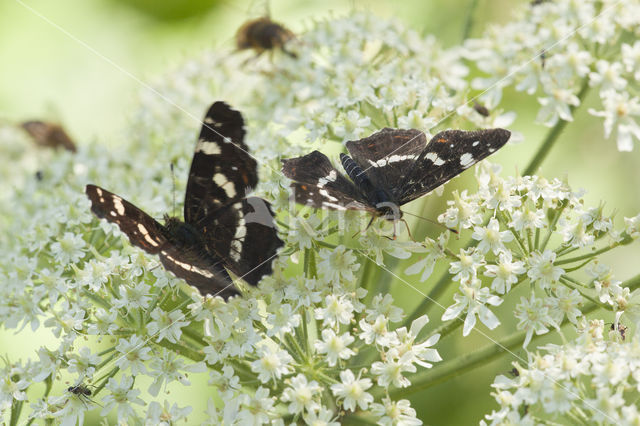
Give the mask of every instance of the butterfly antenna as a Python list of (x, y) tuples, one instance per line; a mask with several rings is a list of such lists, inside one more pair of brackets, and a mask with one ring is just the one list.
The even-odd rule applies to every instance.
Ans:
[[(409, 212), (404, 211), (401, 213), (405, 214), (421, 219), (441, 227), (450, 231), (456, 234), (460, 233), (455, 229), (446, 226), (442, 224), (431, 219), (420, 216)], [(407, 228), (408, 230), (408, 226), (407, 224)], [(406, 220), (405, 223), (406, 225)]]
[(176, 215), (176, 185), (175, 178), (174, 165), (173, 163), (174, 162), (170, 163), (170, 167), (172, 178), (172, 194), (173, 198), (172, 215), (174, 218)]

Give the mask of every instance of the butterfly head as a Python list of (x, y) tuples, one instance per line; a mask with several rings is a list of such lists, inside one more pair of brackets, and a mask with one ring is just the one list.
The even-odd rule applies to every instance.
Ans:
[(403, 213), (397, 204), (390, 201), (383, 201), (376, 204), (376, 215), (385, 219), (389, 221), (394, 222), (401, 220)]

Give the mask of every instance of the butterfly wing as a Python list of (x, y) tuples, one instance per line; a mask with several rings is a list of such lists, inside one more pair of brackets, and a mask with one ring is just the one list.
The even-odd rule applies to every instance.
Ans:
[(203, 231), (207, 247), (211, 248), (220, 256), (225, 259), (225, 266), (236, 275), (252, 285), (257, 285), (261, 278), (272, 273), (272, 262), (283, 243), (278, 237), (270, 204), (266, 201), (257, 197), (250, 197), (224, 208), (212, 219), (212, 223), (204, 226)]
[(503, 129), (497, 128), (473, 131), (451, 130), (440, 132), (433, 137), (416, 160), (395, 193), (399, 203), (403, 204), (418, 198), (431, 191), (493, 153), (506, 144), (510, 136), (510, 131)]
[(91, 202), (91, 211), (98, 217), (106, 220), (117, 225), (122, 232), (126, 234), (132, 244), (142, 249), (151, 254), (159, 254), (162, 249), (169, 243), (163, 231), (164, 227), (158, 222), (142, 210), (117, 195), (97, 186), (90, 184), (86, 185), (85, 192)]
[(224, 102), (215, 102), (209, 109), (205, 117), (193, 158), (189, 174), (185, 199), (184, 212), (185, 222), (198, 226), (199, 221), (207, 221), (210, 216), (223, 206), (233, 204), (244, 198), (251, 188), (255, 188), (258, 182), (257, 169), (257, 163), (248, 153), (248, 148), (244, 142), (244, 121), (240, 112), (232, 109)]
[(426, 145), (426, 138), (423, 132), (415, 129), (399, 129), (385, 128), (371, 136), (355, 141), (347, 141), (346, 146), (354, 161), (366, 174), (376, 188), (383, 189), (392, 194), (404, 179), (406, 174), (424, 149)]
[(117, 225), (120, 229), (129, 239), (132, 244), (151, 254), (158, 254), (165, 268), (206, 294), (218, 294), (227, 297), (237, 293), (235, 289), (229, 286), (231, 282), (227, 273), (222, 266), (220, 261), (210, 256), (207, 252), (196, 246), (191, 246), (183, 242), (189, 239), (183, 237), (187, 229), (184, 224), (174, 219), (170, 219), (175, 225), (170, 229), (162, 225), (142, 210), (117, 195), (97, 186), (91, 184), (86, 186), (85, 191), (91, 202), (91, 210), (97, 216)]
[(323, 208), (337, 210), (376, 210), (369, 206), (365, 198), (358, 190), (352, 182), (345, 177), (334, 167), (326, 156), (318, 151), (314, 151), (302, 157), (282, 160), (283, 166), (282, 170), (284, 175), (294, 181), (291, 186), (294, 190), (294, 195), (296, 202), (318, 208)]

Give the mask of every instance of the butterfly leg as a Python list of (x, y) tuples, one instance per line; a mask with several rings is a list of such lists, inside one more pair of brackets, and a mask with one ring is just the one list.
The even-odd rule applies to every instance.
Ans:
[(375, 215), (373, 216), (372, 216), (370, 221), (368, 223), (365, 229), (363, 231), (362, 229), (356, 232), (352, 237), (353, 238), (354, 238), (359, 234), (366, 231), (372, 224), (376, 217)]

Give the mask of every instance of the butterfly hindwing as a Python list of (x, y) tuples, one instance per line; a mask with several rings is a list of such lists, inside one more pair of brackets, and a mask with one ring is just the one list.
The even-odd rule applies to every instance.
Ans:
[(346, 146), (354, 161), (367, 175), (375, 187), (385, 189), (390, 193), (401, 184), (407, 172), (424, 149), (426, 145), (426, 138), (423, 132), (413, 129), (397, 129), (385, 128), (371, 136), (355, 141), (347, 141)]
[(283, 166), (282, 170), (284, 175), (294, 181), (291, 186), (294, 190), (294, 195), (296, 202), (318, 208), (324, 208), (338, 210), (354, 209), (361, 210), (368, 210), (367, 201), (352, 182), (345, 177), (334, 167), (326, 156), (318, 151), (314, 151), (302, 157), (282, 160)]
[(248, 191), (256, 186), (258, 181), (256, 161), (248, 154), (248, 148), (244, 142), (244, 121), (240, 112), (232, 109), (224, 102), (215, 102), (207, 112), (198, 140), (190, 169), (185, 200), (184, 213), (186, 222), (193, 224), (208, 217), (214, 211), (225, 205), (235, 203), (245, 197)]
[(231, 296), (239, 293), (234, 287), (221, 259), (209, 255), (203, 246), (180, 243), (184, 241), (182, 233), (189, 232), (187, 228), (181, 229), (185, 224), (180, 222), (174, 233), (175, 243), (166, 245), (159, 253), (161, 262), (165, 268), (195, 287), (203, 294), (219, 295), (226, 298)]
[(225, 265), (235, 274), (241, 277), (251, 285), (257, 285), (262, 276), (271, 274), (273, 256), (284, 243), (278, 238), (270, 203), (258, 197), (248, 197), (239, 202), (222, 209), (215, 217), (213, 224), (204, 226), (204, 235), (206, 246), (217, 255), (225, 259)]
[(400, 205), (420, 197), (438, 187), (496, 151), (508, 141), (510, 134), (508, 130), (497, 128), (473, 131), (449, 130), (438, 133), (432, 138), (406, 175), (403, 182), (395, 191), (394, 195)]

